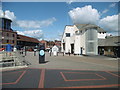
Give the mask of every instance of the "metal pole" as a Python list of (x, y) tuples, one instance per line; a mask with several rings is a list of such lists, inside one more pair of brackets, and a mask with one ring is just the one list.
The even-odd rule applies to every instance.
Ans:
[(50, 57), (51, 55), (51, 50), (50, 52)]

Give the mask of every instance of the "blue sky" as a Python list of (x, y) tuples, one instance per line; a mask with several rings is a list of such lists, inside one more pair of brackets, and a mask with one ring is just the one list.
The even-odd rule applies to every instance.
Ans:
[[(82, 11), (82, 8), (85, 9), (84, 7), (88, 5), (92, 7), (85, 7), (93, 11), (94, 14), (96, 14), (98, 15), (99, 21), (95, 21), (95, 22), (90, 21), (92, 25), (92, 23), (100, 22), (101, 23), (97, 25), (100, 25), (110, 33), (115, 33), (114, 32), (115, 30), (112, 32), (112, 28), (109, 32), (109, 28), (112, 26), (109, 27), (107, 24), (111, 23), (112, 21), (113, 23), (116, 21), (114, 20), (116, 16), (113, 15), (118, 15), (118, 3), (110, 2), (93, 2), (95, 3), (89, 2), (73, 2), (69, 4), (65, 2), (3, 2), (2, 5), (3, 8), (2, 8), (4, 12), (7, 11), (8, 17), (12, 17), (14, 25), (13, 23), (12, 27), (14, 31), (15, 30), (19, 31), (19, 33), (40, 39), (41, 37), (45, 39), (51, 40), (56, 39), (60, 39), (60, 34), (62, 34), (64, 30), (65, 25), (73, 25), (73, 22), (79, 23), (85, 22), (84, 20), (85, 17), (85, 20), (88, 16), (87, 15), (83, 17), (83, 16), (81, 16), (79, 18), (79, 11), (81, 15), (83, 13), (87, 13), (87, 12)], [(76, 14), (75, 16), (78, 18), (74, 19), (73, 20), (72, 14)], [(107, 23), (104, 21), (109, 21), (107, 20), (112, 20)], [(97, 13), (95, 10), (95, 13), (93, 9), (97, 10)], [(95, 18), (93, 14), (93, 20)], [(82, 17), (84, 19), (79, 19)], [(116, 26), (114, 24), (113, 28)], [(79, 20), (80, 21), (75, 21), (75, 20)], [(102, 23), (106, 23), (103, 25), (102, 24)], [(71, 13), (67, 13), (70, 12), (71, 10)], [(107, 25), (106, 26), (104, 26), (105, 24)], [(12, 15), (9, 14), (13, 13), (12, 14)], [(77, 12), (78, 14), (75, 13)], [(111, 17), (106, 17), (109, 16)], [(96, 18), (95, 20), (97, 20)], [(26, 28), (25, 26), (26, 24)], [(89, 14), (89, 11), (88, 13)]]

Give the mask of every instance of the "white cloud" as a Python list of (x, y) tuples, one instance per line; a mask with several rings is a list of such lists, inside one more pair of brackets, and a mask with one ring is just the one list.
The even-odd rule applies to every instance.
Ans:
[(100, 20), (99, 25), (105, 29), (106, 30), (110, 32), (111, 30), (111, 32), (115, 32), (118, 31), (118, 15), (111, 15), (113, 16), (108, 16)]
[(113, 4), (110, 4), (108, 8), (103, 10), (101, 14), (101, 15), (107, 13), (108, 12), (110, 8), (112, 8), (116, 6), (116, 3), (111, 3)]
[(108, 6), (111, 8), (112, 8), (116, 6), (116, 3), (113, 3)]
[[(74, 24), (95, 24), (101, 27), (106, 31), (108, 31), (108, 33), (113, 33), (114, 35), (118, 33), (118, 15), (114, 15), (105, 17), (101, 19), (100, 18), (101, 16), (97, 9), (93, 9), (91, 5), (86, 6), (81, 8), (78, 7), (72, 10), (71, 10), (68, 12)], [(110, 10), (106, 9), (100, 14), (106, 13)]]
[(42, 30), (27, 30), (25, 31), (17, 31), (18, 34), (25, 35), (35, 38), (40, 39), (43, 37), (43, 33)]
[(110, 10), (106, 9), (102, 11), (102, 14), (106, 13)]
[[(7, 9), (4, 13), (3, 10), (0, 10), (0, 17), (4, 17), (12, 20), (12, 21), (16, 19), (16, 15), (15, 17), (14, 12), (12, 12), (8, 10)], [(5, 17), (4, 15), (5, 13)]]
[(7, 10), (5, 12), (5, 17), (12, 20), (12, 21), (16, 19), (16, 15), (15, 17), (14, 12), (9, 12), (11, 11)]
[(100, 15), (97, 9), (92, 8), (92, 7), (93, 6), (89, 5), (81, 8), (78, 7), (72, 10), (71, 10), (68, 12), (74, 24), (94, 24), (98, 23), (100, 16)]
[(69, 0), (65, 3), (70, 4), (72, 4), (70, 3), (77, 1), (75, 0)]
[[(26, 28), (29, 29), (34, 28), (34, 29), (38, 28), (36, 29), (47, 26), (54, 24), (52, 23), (56, 21), (56, 18), (54, 17), (50, 18), (46, 20), (41, 21), (37, 20), (16, 20), (16, 16), (15, 16), (14, 12), (8, 11), (10, 10), (6, 10), (4, 13), (3, 10), (0, 10), (0, 17), (6, 17), (7, 18), (12, 20), (13, 21), (12, 25), (14, 26), (18, 26), (22, 28)], [(4, 15), (5, 13), (5, 16)]]
[(56, 19), (54, 17), (46, 20), (40, 21), (25, 20), (22, 20), (16, 21), (17, 25), (22, 28), (39, 28), (47, 26), (52, 25), (54, 21), (55, 23)]
[(0, 17), (3, 17), (3, 10), (0, 10)]
[(17, 34), (24, 35), (25, 35), (24, 32), (21, 31), (17, 31)]

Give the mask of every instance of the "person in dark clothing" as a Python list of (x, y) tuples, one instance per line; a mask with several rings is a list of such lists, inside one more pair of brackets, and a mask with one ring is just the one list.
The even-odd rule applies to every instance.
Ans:
[(68, 50), (68, 53), (70, 57), (70, 50)]

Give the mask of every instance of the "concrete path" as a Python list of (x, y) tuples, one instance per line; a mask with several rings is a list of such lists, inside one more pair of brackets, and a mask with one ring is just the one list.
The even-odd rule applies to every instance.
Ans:
[(95, 57), (91, 57), (78, 56), (70, 55), (72, 56), (65, 55), (67, 56), (62, 56), (62, 54), (59, 54), (61, 55), (54, 57), (56, 56), (50, 56), (49, 53), (46, 53), (45, 59), (46, 63), (40, 64), (39, 65), (39, 61), (38, 52), (36, 56), (35, 57), (33, 52), (30, 52), (26, 54), (28, 55), (25, 57), (27, 61), (28, 61), (32, 64), (28, 67), (37, 68), (42, 68), (57, 69), (74, 69), (89, 70), (95, 70), (100, 71), (107, 70), (118, 71), (118, 60), (113, 58), (105, 57), (102, 56), (101, 58), (97, 56)]
[(38, 57), (38, 52), (36, 56), (35, 57), (33, 52), (27, 52), (27, 56), (25, 57), (25, 61), (26, 60), (32, 64), (28, 66), (28, 67), (17, 70), (13, 70), (7, 71), (2, 72), (2, 81), (0, 84), (1, 87), (2, 85), (3, 90), (6, 88), (12, 88), (16, 90), (18, 88), (23, 88), (23, 90), (25, 90), (28, 88), (70, 88), (118, 88), (120, 85), (118, 81), (119, 76), (118, 65), (118, 60), (112, 59), (105, 57), (100, 58), (101, 56), (97, 57), (93, 56), (92, 57), (76, 56), (73, 55), (69, 56), (68, 55), (64, 56), (63, 57), (61, 53), (59, 56), (53, 57), (55, 56), (50, 56), (49, 53), (46, 53), (46, 60), (45, 58), (46, 63), (43, 63), (39, 64)]

